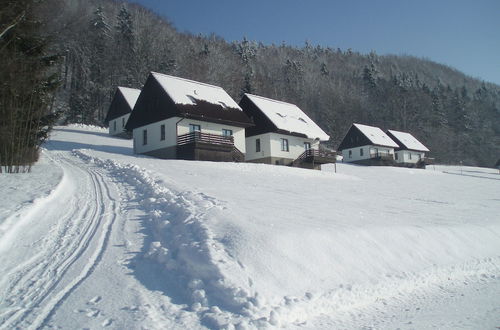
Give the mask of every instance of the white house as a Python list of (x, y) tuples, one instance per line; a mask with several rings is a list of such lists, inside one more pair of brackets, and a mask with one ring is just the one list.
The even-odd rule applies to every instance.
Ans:
[(252, 125), (251, 121), (233, 99), (220, 87), (155, 72), (151, 72), (143, 88), (127, 124), (126, 128), (133, 131), (134, 153), (145, 154), (161, 158), (199, 160), (226, 161), (244, 161), (245, 145), (245, 128)]
[(320, 141), (329, 141), (329, 136), (312, 120), (300, 109), (296, 105), (250, 94), (245, 94), (239, 104), (242, 109), (254, 122), (255, 126), (246, 129), (246, 161), (282, 165), (291, 165), (312, 168), (318, 168), (322, 163), (335, 162), (335, 154), (320, 153), (319, 148)]
[(141, 91), (137, 89), (128, 88), (124, 87), (118, 87), (116, 91), (105, 119), (105, 124), (107, 124), (109, 128), (109, 134), (116, 136), (127, 136), (125, 126), (138, 98)]
[(386, 134), (380, 128), (366, 125), (354, 123), (350, 128), (339, 145), (338, 150), (342, 152), (343, 162), (349, 162), (366, 165), (390, 165), (394, 164), (394, 148), (399, 148), (398, 144), (394, 141)]
[(421, 167), (425, 166), (425, 152), (429, 152), (429, 149), (419, 141), (412, 135), (410, 133), (392, 130), (388, 130), (387, 135), (395, 141), (399, 146), (395, 150), (395, 162), (399, 165), (411, 167)]

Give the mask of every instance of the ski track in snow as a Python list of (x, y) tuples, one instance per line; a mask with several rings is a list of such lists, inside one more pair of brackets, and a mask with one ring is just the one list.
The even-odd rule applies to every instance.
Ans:
[[(96, 266), (106, 248), (112, 226), (116, 218), (116, 201), (110, 199), (108, 187), (104, 182), (102, 173), (97, 167), (86, 172), (73, 160), (60, 154), (51, 154), (52, 159), (64, 169), (63, 181), (53, 193), (58, 198), (53, 198), (36, 207), (39, 211), (42, 205), (46, 211), (45, 218), (57, 220), (50, 234), (40, 244), (43, 248), (28, 260), (4, 274), (2, 282), (8, 283), (3, 290), (1, 305), (8, 307), (0, 313), (1, 329), (18, 328), (29, 328), (36, 329), (42, 326), (49, 316), (79, 284), (86, 279)], [(64, 277), (75, 263), (79, 263), (77, 273)], [(68, 186), (73, 188), (74, 194), (67, 195)], [(33, 218), (39, 214), (27, 215)], [(82, 193), (78, 193), (78, 189), (84, 189)], [(32, 219), (37, 222), (44, 219)]]

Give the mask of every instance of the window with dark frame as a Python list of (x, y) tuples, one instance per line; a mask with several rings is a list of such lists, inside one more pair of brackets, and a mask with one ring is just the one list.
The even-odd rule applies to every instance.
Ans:
[(360, 148), (360, 156), (363, 156), (364, 151), (363, 148)]
[(261, 150), (261, 148), (260, 139), (256, 139), (256, 141), (254, 142), (256, 142), (255, 146), (256, 152), (260, 152)]
[(304, 147), (305, 151), (309, 150), (311, 149), (311, 145), (310, 142), (304, 142)]
[(288, 139), (286, 139), (282, 138), (281, 141), (281, 151), (284, 151), (289, 152), (289, 148)]
[(163, 123), (160, 127), (160, 140), (163, 141), (165, 140), (165, 126)]
[(348, 158), (352, 158), (352, 150), (349, 150), (348, 156), (350, 157)]
[(222, 129), (222, 135), (228, 137), (232, 136), (233, 135), (233, 131), (229, 129)]
[(143, 145), (147, 145), (147, 130), (143, 130)]
[(201, 126), (197, 124), (189, 124), (189, 131), (190, 133), (195, 132), (201, 132)]
[(122, 128), (125, 127), (125, 118), (122, 118)]
[(409, 154), (409, 160), (413, 159), (412, 158), (412, 154), (410, 152)]
[(395, 153), (395, 160), (398, 160), (398, 153)]
[(116, 121), (117, 120), (113, 121), (113, 130), (116, 131), (117, 129)]

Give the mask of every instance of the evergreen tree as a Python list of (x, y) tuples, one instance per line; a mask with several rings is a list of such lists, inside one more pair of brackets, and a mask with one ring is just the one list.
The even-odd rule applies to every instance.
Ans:
[(51, 111), (54, 92), (58, 85), (58, 75), (51, 73), (53, 65), (57, 60), (57, 56), (49, 55), (47, 49), (48, 41), (37, 33), (40, 27), (40, 23), (33, 13), (33, 9), (36, 5), (35, 0), (9, 1), (2, 10), (2, 17), (8, 25), (2, 27), (0, 37), (0, 80), (2, 84), (0, 91), (0, 172), (4, 171), (9, 173), (30, 171), (32, 165), (38, 158), (39, 147), (48, 136), (50, 130), (57, 117), (57, 113)]

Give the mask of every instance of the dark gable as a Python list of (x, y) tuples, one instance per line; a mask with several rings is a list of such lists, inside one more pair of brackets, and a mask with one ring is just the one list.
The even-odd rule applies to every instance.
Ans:
[(195, 99), (196, 104), (194, 105), (177, 104), (176, 107), (182, 115), (182, 117), (194, 119), (231, 125), (233, 126), (246, 127), (253, 126), (253, 123), (249, 117), (241, 110), (234, 108), (224, 107), (219, 104), (214, 104), (203, 100)]
[(392, 140), (397, 143), (399, 147), (398, 148), (394, 148), (395, 151), (404, 150), (409, 150), (405, 145), (404, 143), (403, 143), (395, 136), (388, 130), (387, 129), (386, 133)]
[(278, 129), (276, 126), (260, 109), (247, 95), (244, 95), (238, 105), (242, 108), (246, 115), (252, 119), (255, 125), (246, 129), (245, 132), (246, 137), (250, 137), (253, 136), (272, 132), (287, 135), (302, 137), (307, 138), (306, 134), (294, 133)]
[(248, 127), (253, 125), (252, 121), (240, 109), (225, 108), (221, 105), (195, 99), (196, 104), (192, 105), (175, 104), (171, 98), (151, 73), (144, 86), (126, 126), (127, 131), (135, 128), (150, 124), (173, 117), (178, 117), (189, 118), (204, 121), (224, 124), (241, 127)]
[(367, 145), (369, 145), (374, 144), (354, 125), (352, 125), (338, 147), (338, 150), (350, 149), (351, 148)]
[(124, 96), (121, 92), (119, 88), (117, 88), (109, 108), (108, 112), (104, 121), (105, 125), (108, 125), (110, 121), (117, 118), (127, 114), (131, 112), (132, 110), (129, 105)]

